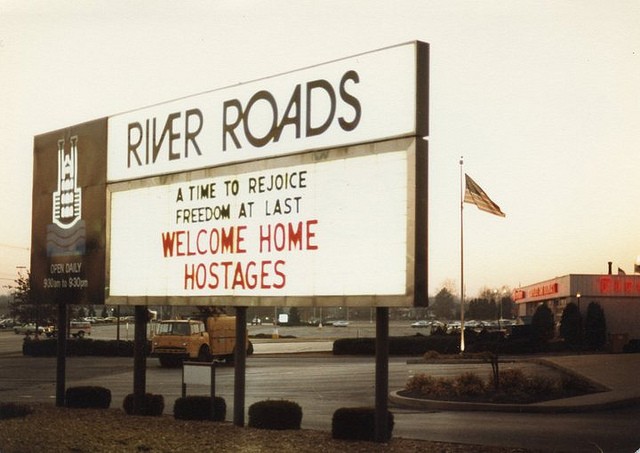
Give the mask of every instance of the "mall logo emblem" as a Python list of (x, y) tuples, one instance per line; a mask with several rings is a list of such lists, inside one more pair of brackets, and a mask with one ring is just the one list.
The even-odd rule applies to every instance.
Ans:
[(78, 184), (78, 137), (73, 135), (70, 139), (70, 151), (65, 150), (65, 139), (58, 140), (58, 170), (57, 191), (53, 192), (52, 223), (47, 226), (47, 256), (54, 256), (84, 254), (86, 238), (85, 225), (81, 215), (82, 207), (82, 191)]
[(77, 187), (77, 172), (78, 164), (77, 135), (71, 138), (71, 149), (70, 153), (66, 153), (64, 148), (65, 144), (64, 140), (58, 140), (58, 190), (53, 193), (53, 222), (63, 229), (71, 229), (81, 218), (81, 204), (82, 194), (81, 189)]

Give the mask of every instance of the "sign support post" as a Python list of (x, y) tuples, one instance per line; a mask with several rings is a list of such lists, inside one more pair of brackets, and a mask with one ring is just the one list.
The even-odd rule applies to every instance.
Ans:
[(234, 356), (235, 367), (234, 382), (234, 425), (240, 427), (244, 427), (245, 397), (245, 393), (246, 353), (246, 343), (247, 329), (246, 325), (247, 313), (247, 307), (243, 306), (241, 307), (236, 307), (236, 344)]
[(375, 441), (381, 443), (388, 442), (388, 387), (389, 389), (388, 374), (389, 344), (389, 307), (376, 307), (376, 338), (375, 342), (376, 346), (375, 395)]
[(147, 312), (147, 306), (135, 305), (135, 326), (134, 349), (134, 368), (133, 403), (133, 413), (137, 415), (141, 415), (146, 389), (146, 334)]
[(67, 328), (67, 305), (63, 302), (58, 302), (58, 309), (57, 334), (57, 357), (56, 380), (56, 407), (64, 407), (65, 403), (66, 381), (66, 362)]

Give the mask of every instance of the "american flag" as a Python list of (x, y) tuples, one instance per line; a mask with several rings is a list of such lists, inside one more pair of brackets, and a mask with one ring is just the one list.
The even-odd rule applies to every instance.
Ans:
[(484, 191), (472, 178), (465, 174), (466, 190), (465, 188), (464, 202), (467, 203), (475, 204), (479, 209), (501, 217), (506, 217), (498, 205), (494, 203)]

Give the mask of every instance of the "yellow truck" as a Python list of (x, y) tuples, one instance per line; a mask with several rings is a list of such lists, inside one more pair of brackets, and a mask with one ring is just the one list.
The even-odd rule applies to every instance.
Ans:
[[(157, 329), (152, 338), (152, 356), (158, 357), (162, 367), (173, 367), (178, 366), (185, 360), (210, 361), (214, 359), (222, 359), (229, 363), (233, 362), (236, 344), (235, 316), (218, 315), (209, 317), (204, 321), (195, 319), (181, 320), (176, 319), (157, 322)], [(247, 337), (244, 345), (248, 356), (253, 352), (253, 348)]]

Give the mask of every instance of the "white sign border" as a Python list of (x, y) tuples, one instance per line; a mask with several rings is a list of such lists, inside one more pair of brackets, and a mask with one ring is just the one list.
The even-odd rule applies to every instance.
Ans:
[[(296, 306), (300, 307), (309, 306), (392, 307), (420, 306), (427, 303), (426, 273), (427, 269), (427, 173), (427, 141), (416, 137), (405, 138), (333, 149), (292, 155), (219, 167), (198, 170), (110, 184), (107, 187), (107, 255), (106, 260), (107, 304), (122, 305), (165, 305), (188, 306), (202, 305), (233, 306)], [(312, 163), (321, 161), (396, 151), (403, 148), (407, 153), (407, 241), (406, 292), (402, 295), (315, 296), (168, 296), (109, 296), (108, 285), (110, 280), (111, 220), (111, 193), (159, 185), (176, 183), (216, 176), (234, 175), (260, 170)]]

